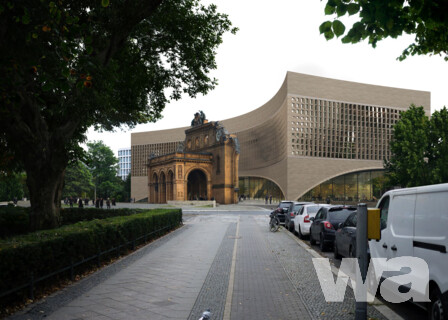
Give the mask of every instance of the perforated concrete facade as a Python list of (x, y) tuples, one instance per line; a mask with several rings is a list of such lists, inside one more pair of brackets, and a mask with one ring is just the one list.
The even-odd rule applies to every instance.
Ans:
[[(399, 118), (399, 111), (408, 109), (411, 104), (422, 106), (430, 116), (430, 92), (385, 87), (331, 79), (296, 73), (288, 72), (282, 86), (272, 99), (261, 107), (243, 115), (221, 121), (229, 132), (237, 135), (240, 143), (239, 177), (250, 176), (261, 177), (274, 181), (280, 188), (287, 199), (296, 199), (315, 186), (331, 178), (350, 172), (383, 168), (383, 160), (391, 155), (388, 144), (392, 134), (392, 126)], [(149, 154), (153, 152), (158, 155), (174, 152), (178, 143), (184, 139), (184, 132), (187, 127), (151, 132), (136, 133), (131, 135), (132, 161), (132, 173), (131, 196), (138, 200), (147, 197), (146, 165)]]

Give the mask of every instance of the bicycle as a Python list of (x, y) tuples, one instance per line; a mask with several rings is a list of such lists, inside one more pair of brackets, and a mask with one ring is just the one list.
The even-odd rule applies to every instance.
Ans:
[(276, 212), (275, 211), (270, 214), (270, 218), (269, 227), (271, 232), (277, 232), (280, 226), (280, 221), (278, 217)]

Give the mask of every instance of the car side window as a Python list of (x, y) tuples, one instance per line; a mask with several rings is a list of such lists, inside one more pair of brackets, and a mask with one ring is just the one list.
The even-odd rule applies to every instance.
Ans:
[(354, 214), (351, 214), (344, 223), (344, 227), (355, 227), (356, 225), (354, 219)]
[(322, 210), (319, 210), (315, 217), (315, 220), (321, 219), (322, 215), (322, 211), (324, 210), (320, 209)]
[(304, 207), (303, 207), (299, 210), (298, 215), (303, 215), (304, 211)]
[(388, 211), (389, 206), (390, 198), (388, 195), (387, 197), (383, 198), (381, 202), (378, 207), (380, 210), (381, 229), (381, 230), (386, 228), (387, 227)]
[(326, 218), (327, 220), (327, 212), (323, 210), (322, 213), (321, 217), (322, 215), (321, 219), (325, 220)]

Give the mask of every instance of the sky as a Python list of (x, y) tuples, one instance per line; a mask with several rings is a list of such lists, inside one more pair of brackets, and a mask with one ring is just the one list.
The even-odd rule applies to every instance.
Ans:
[[(238, 116), (254, 110), (269, 101), (276, 93), (282, 84), (288, 71), (302, 73), (336, 79), (400, 88), (427, 91), (431, 92), (431, 113), (448, 105), (448, 88), (444, 76), (448, 75), (448, 63), (438, 56), (412, 56), (401, 62), (396, 59), (413, 40), (413, 36), (406, 35), (395, 39), (387, 39), (378, 43), (375, 50), (365, 42), (354, 44), (342, 44), (340, 39), (326, 40), (324, 36), (319, 34), (319, 24), (334, 17), (323, 15), (326, 1), (314, 0), (279, 0), (275, 1), (257, 0), (202, 0), (202, 4), (213, 3), (217, 5), (219, 12), (228, 14), (233, 26), (240, 28), (236, 35), (226, 34), (216, 54), (217, 68), (211, 72), (211, 76), (218, 79), (218, 86), (206, 96), (199, 96), (194, 99), (185, 96), (180, 100), (169, 103), (162, 112), (163, 117), (159, 122), (139, 125), (132, 129), (119, 127), (115, 132), (96, 133), (91, 129), (88, 133), (88, 141), (101, 140), (117, 154), (119, 148), (131, 147), (131, 132), (143, 132), (189, 126), (195, 112), (202, 110), (209, 121), (218, 121)], [(347, 26), (351, 23), (346, 19), (341, 19)]]

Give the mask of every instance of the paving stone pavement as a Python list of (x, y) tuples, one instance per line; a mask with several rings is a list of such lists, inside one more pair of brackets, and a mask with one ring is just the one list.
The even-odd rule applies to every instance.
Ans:
[[(231, 315), (225, 320), (250, 319), (353, 319), (353, 293), (347, 288), (347, 300), (340, 304), (329, 304), (325, 302), (311, 260), (312, 256), (290, 238), (286, 231), (273, 233), (268, 231), (268, 218), (266, 212), (260, 214), (238, 213), (230, 214), (224, 213), (188, 216), (185, 226), (97, 273), (14, 316), (9, 319), (47, 319), (60, 320), (101, 319), (148, 319), (152, 320), (179, 319), (198, 319), (204, 309), (211, 308), (212, 320), (223, 319), (226, 309)], [(369, 313), (376, 319), (385, 319), (377, 312), (369, 308)], [(233, 290), (229, 295), (227, 289), (232, 278)]]

